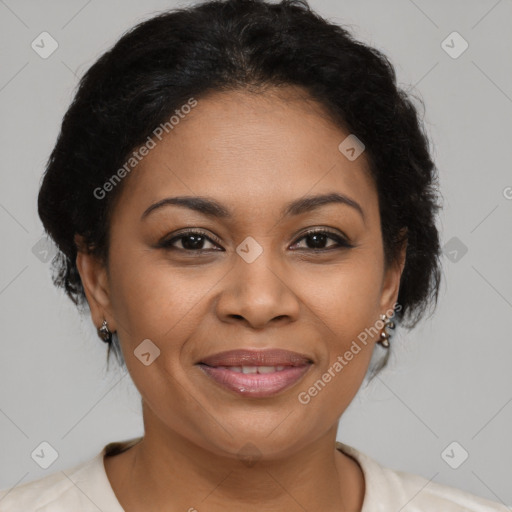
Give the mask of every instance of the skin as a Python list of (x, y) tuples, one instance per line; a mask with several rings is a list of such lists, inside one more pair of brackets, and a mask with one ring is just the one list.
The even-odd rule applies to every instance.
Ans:
[[(306, 405), (299, 403), (298, 393), (309, 389), (355, 341), (359, 333), (372, 326), (396, 303), (406, 251), (392, 267), (385, 269), (377, 191), (367, 169), (365, 154), (350, 162), (337, 148), (348, 134), (329, 121), (324, 111), (297, 89), (290, 87), (257, 95), (242, 91), (217, 93), (199, 100), (197, 106), (145, 157), (126, 179), (112, 218), (109, 265), (105, 265), (82, 250), (76, 260), (96, 327), (106, 318), (111, 331), (117, 330), (129, 372), (143, 399), (144, 440), (122, 454), (104, 459), (106, 471), (118, 500), (127, 512), (172, 510), (225, 511), (280, 511), (361, 511), (365, 487), (364, 476), (356, 461), (334, 448), (339, 419), (356, 394), (367, 371), (378, 334), (370, 338), (357, 355)], [(237, 348), (261, 349), (271, 347), (306, 353), (315, 363), (296, 385), (270, 398), (247, 398), (226, 390), (203, 374), (195, 363), (206, 356)], [(160, 208), (141, 220), (142, 213), (158, 200), (176, 195), (209, 196), (225, 206), (233, 216), (227, 219), (211, 218), (187, 208), (173, 205)], [(349, 205), (330, 203), (299, 215), (281, 219), (279, 213), (287, 202), (309, 195), (335, 192), (347, 195), (361, 205), (365, 217)], [(194, 256), (183, 247), (191, 238), (175, 240), (174, 249), (157, 248), (158, 242), (185, 228), (202, 229), (210, 238)], [(340, 247), (335, 239), (326, 238), (321, 252), (304, 230), (323, 227), (349, 240), (352, 248)], [(235, 250), (248, 235), (255, 239), (264, 251), (253, 263), (247, 263)], [(162, 351), (147, 367), (133, 353), (144, 339), (149, 339)], [(261, 456), (253, 465), (245, 464), (238, 452), (250, 441)]]

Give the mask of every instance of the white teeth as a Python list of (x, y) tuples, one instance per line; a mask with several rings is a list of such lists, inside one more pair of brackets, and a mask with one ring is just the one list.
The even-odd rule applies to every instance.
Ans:
[(242, 367), (231, 366), (227, 367), (221, 367), (237, 373), (252, 374), (266, 374), (284, 370), (285, 366), (244, 366)]
[(258, 373), (271, 373), (275, 372), (277, 368), (272, 366), (261, 366), (259, 367), (258, 368)]

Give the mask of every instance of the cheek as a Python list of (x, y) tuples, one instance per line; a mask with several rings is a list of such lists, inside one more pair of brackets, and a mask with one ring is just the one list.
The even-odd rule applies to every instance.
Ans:
[(347, 408), (359, 390), (371, 357), (371, 349), (370, 345), (365, 346), (361, 345), (361, 351), (350, 360), (343, 363), (337, 360), (338, 353), (334, 354), (328, 366), (321, 369), (314, 379), (310, 379), (299, 391), (296, 398), (297, 402), (296, 407), (310, 418), (317, 418), (317, 427), (321, 429), (324, 424), (334, 424)]
[(313, 289), (313, 282), (307, 279), (310, 283), (309, 290), (304, 296), (308, 308), (329, 327), (332, 341), (340, 350), (344, 347), (339, 345), (357, 337), (359, 333), (376, 322), (379, 317), (379, 305), (381, 282), (380, 268), (371, 257), (365, 257), (361, 251), (358, 255), (340, 265), (332, 268), (327, 272), (318, 275)]
[(156, 259), (155, 255), (145, 250), (118, 252), (111, 262), (111, 269), (110, 273), (112, 306), (121, 328), (125, 329), (129, 336), (158, 339), (173, 329), (177, 330), (183, 327), (182, 320), (189, 315), (194, 316), (194, 309), (211, 286), (212, 279), (204, 279), (204, 271), (195, 272), (174, 267), (163, 258)]
[[(316, 375), (307, 381), (308, 389), (301, 389), (306, 392), (305, 401), (315, 402), (318, 408), (333, 406), (338, 412), (347, 406), (357, 392), (367, 371), (374, 345), (380, 334), (379, 327), (375, 325), (379, 318), (379, 305), (381, 276), (373, 255), (364, 255), (361, 250), (359, 254), (322, 278), (315, 294), (308, 294), (308, 308), (314, 312), (318, 320), (318, 332), (322, 333), (325, 350)], [(315, 398), (315, 392), (324, 397)]]

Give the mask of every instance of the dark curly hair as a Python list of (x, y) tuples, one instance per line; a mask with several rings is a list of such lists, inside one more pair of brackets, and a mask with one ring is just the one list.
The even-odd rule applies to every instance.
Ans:
[(80, 81), (75, 97), (64, 117), (58, 139), (48, 161), (38, 197), (38, 212), (46, 231), (55, 242), (59, 250), (52, 263), (52, 282), (63, 289), (79, 309), (87, 303), (76, 262), (77, 250), (73, 235), (83, 235), (87, 249), (108, 264), (110, 216), (123, 185), (123, 181), (100, 201), (94, 194), (126, 161), (132, 151), (144, 142), (154, 129), (191, 98), (203, 98), (210, 93), (243, 89), (256, 92), (272, 87), (297, 86), (324, 108), (334, 123), (363, 141), (371, 173), (377, 187), (386, 265), (396, 262), (405, 237), (407, 241), (406, 261), (401, 280), (395, 322), (412, 329), (421, 318), (427, 305), (437, 302), (441, 277), (439, 234), (435, 224), (438, 194), (436, 169), (429, 152), (429, 143), (416, 109), (407, 93), (398, 87), (393, 66), (381, 52), (358, 41), (345, 29), (328, 21), (312, 11), (306, 0), (284, 0), (277, 4), (259, 0), (214, 0), (190, 7), (161, 13), (135, 26), (93, 64)]

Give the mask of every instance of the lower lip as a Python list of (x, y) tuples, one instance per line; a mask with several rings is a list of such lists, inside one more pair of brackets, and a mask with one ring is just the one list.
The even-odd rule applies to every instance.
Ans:
[(207, 366), (199, 363), (199, 367), (211, 378), (226, 388), (239, 394), (244, 396), (255, 397), (270, 397), (288, 388), (297, 382), (309, 369), (311, 364), (303, 366), (287, 367), (283, 370), (265, 374), (245, 374), (231, 371), (225, 368)]

